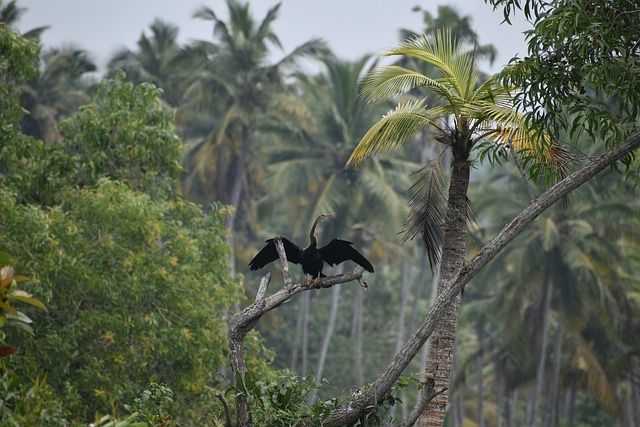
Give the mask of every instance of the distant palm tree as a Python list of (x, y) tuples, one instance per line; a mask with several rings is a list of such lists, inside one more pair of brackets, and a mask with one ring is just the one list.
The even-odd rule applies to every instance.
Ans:
[[(14, 27), (21, 17), (27, 10), (26, 8), (17, 7), (17, 0), (12, 0), (5, 5), (3, 0), (0, 0), (0, 21), (11, 27)], [(50, 27), (47, 26), (44, 26), (35, 28), (24, 33), (22, 36), (29, 39), (39, 39), (42, 33)]]
[(47, 143), (59, 141), (61, 137), (56, 127), (58, 122), (72, 114), (79, 107), (89, 101), (88, 88), (89, 82), (85, 80), (87, 74), (96, 71), (96, 66), (85, 50), (69, 47), (59, 49), (51, 49), (43, 54), (41, 64), (38, 75), (30, 79), (21, 96), (21, 105), (30, 112), (23, 119), (21, 125), (23, 133), (41, 139)]
[[(614, 383), (626, 378), (613, 368), (626, 355), (620, 349), (620, 328), (628, 319), (627, 301), (621, 285), (624, 272), (631, 269), (619, 241), (637, 241), (640, 236), (635, 230), (640, 216), (628, 203), (610, 190), (616, 185), (600, 179), (575, 195), (568, 206), (554, 208), (546, 218), (540, 218), (510, 251), (498, 258), (480, 278), (489, 286), (482, 288), (486, 297), (470, 304), (467, 308), (477, 318), (480, 309), (489, 320), (491, 330), (488, 344), (492, 349), (490, 356), (505, 377), (509, 388), (530, 387), (527, 402), (526, 425), (534, 425), (540, 413), (544, 419), (542, 425), (551, 425), (551, 413), (559, 394), (559, 387), (592, 390), (602, 406), (615, 414), (619, 409)], [(501, 185), (490, 192), (483, 190), (476, 205), (492, 219), (489, 232), (500, 228), (517, 212), (527, 205), (528, 195), (514, 177), (503, 177), (498, 181)], [(585, 342), (598, 329), (607, 330), (608, 343), (604, 346), (589, 346)], [(548, 342), (554, 333), (556, 338), (554, 346)], [(575, 360), (582, 360), (580, 369), (575, 368)], [(540, 402), (543, 395), (553, 396), (545, 402)], [(605, 358), (598, 349), (608, 348)]]
[(143, 33), (137, 43), (138, 47), (137, 51), (132, 51), (128, 49), (123, 49), (115, 53), (109, 62), (108, 67), (111, 72), (121, 68), (127, 75), (127, 79), (136, 83), (149, 82), (164, 90), (163, 98), (174, 107), (179, 105), (181, 94), (179, 88), (182, 81), (182, 73), (180, 58), (181, 49), (177, 42), (178, 32), (178, 26), (156, 19), (150, 26), (151, 33), (150, 37)]
[[(279, 5), (271, 8), (261, 22), (256, 22), (251, 15), (248, 3), (240, 3), (235, 0), (226, 0), (230, 22), (222, 21), (213, 10), (203, 7), (195, 13), (195, 17), (213, 21), (215, 43), (198, 42), (184, 52), (196, 70), (185, 91), (182, 105), (178, 112), (178, 123), (185, 129), (192, 129), (185, 137), (200, 139), (187, 158), (183, 189), (187, 197), (193, 194), (201, 194), (197, 201), (207, 205), (216, 199), (232, 207), (226, 227), (234, 232), (238, 213), (244, 208), (241, 204), (242, 198), (254, 176), (253, 169), (262, 167), (259, 154), (261, 150), (255, 138), (260, 118), (270, 115), (295, 113), (295, 105), (283, 73), (303, 57), (309, 57), (325, 51), (324, 42), (313, 40), (303, 44), (274, 64), (269, 64), (270, 45), (281, 48), (281, 43), (271, 27), (277, 17)], [(233, 251), (233, 233), (230, 242)]]
[[(437, 96), (438, 104), (428, 106), (424, 98), (401, 101), (396, 108), (385, 115), (367, 132), (352, 154), (348, 165), (358, 166), (367, 156), (400, 147), (419, 132), (428, 127), (435, 129), (437, 141), (450, 150), (452, 159), (450, 171), (448, 198), (443, 193), (443, 178), (437, 178), (437, 168), (428, 169), (415, 193), (414, 224), (409, 231), (411, 235), (422, 234), (432, 263), (440, 265), (439, 294), (462, 267), (466, 253), (468, 206), (467, 190), (469, 185), (471, 152), (482, 147), (488, 153), (497, 153), (514, 146), (533, 163), (552, 166), (549, 170), (557, 172), (562, 169), (561, 151), (543, 138), (538, 138), (527, 128), (521, 115), (512, 108), (508, 90), (491, 79), (481, 84), (473, 53), (457, 42), (448, 31), (437, 31), (432, 37), (422, 36), (407, 40), (398, 47), (386, 53), (390, 56), (409, 56), (429, 64), (439, 71), (437, 75), (428, 76), (407, 68), (395, 65), (375, 68), (363, 80), (361, 93), (372, 101), (401, 95), (421, 86)], [(428, 377), (434, 377), (436, 390), (446, 390), (432, 401), (420, 418), (418, 425), (439, 426), (443, 424), (450, 380), (460, 301), (459, 296), (449, 308), (447, 316), (440, 320), (434, 332), (426, 369)]]

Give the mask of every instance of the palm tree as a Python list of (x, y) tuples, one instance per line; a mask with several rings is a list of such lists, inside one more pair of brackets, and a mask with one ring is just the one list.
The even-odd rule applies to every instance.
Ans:
[(97, 69), (95, 64), (86, 51), (72, 47), (66, 47), (61, 49), (50, 49), (42, 55), (42, 61), (38, 75), (29, 80), (21, 97), (21, 104), (30, 113), (23, 118), (21, 125), (23, 133), (41, 139), (47, 143), (59, 141), (61, 137), (56, 127), (58, 122), (73, 113), (79, 107), (89, 101), (87, 75)]
[[(315, 39), (303, 44), (274, 64), (269, 64), (270, 45), (281, 49), (280, 41), (271, 27), (278, 14), (279, 5), (271, 8), (261, 22), (256, 22), (251, 15), (248, 3), (240, 3), (235, 0), (226, 0), (230, 22), (222, 21), (213, 10), (204, 7), (196, 12), (195, 17), (212, 21), (215, 43), (199, 42), (188, 48), (185, 53), (197, 71), (185, 91), (182, 105), (178, 113), (178, 122), (185, 128), (190, 128), (198, 133), (187, 133), (185, 137), (198, 139), (198, 143), (187, 158), (183, 189), (187, 196), (199, 187), (202, 196), (199, 201), (206, 205), (216, 199), (232, 207), (226, 226), (229, 230), (234, 231), (243, 196), (255, 178), (254, 168), (261, 168), (259, 150), (256, 138), (260, 118), (267, 115), (292, 113), (290, 90), (282, 74), (303, 57), (313, 56), (324, 51), (324, 43)], [(233, 232), (230, 242), (232, 250), (232, 271), (235, 271)]]
[[(20, 18), (27, 10), (26, 8), (17, 7), (17, 0), (11, 0), (5, 5), (3, 0), (0, 0), (0, 21), (5, 23), (7, 25), (12, 27), (18, 22)], [(37, 27), (26, 32), (22, 36), (28, 39), (35, 39), (39, 40), (40, 36), (45, 30), (49, 28), (47, 25), (42, 27)]]
[[(436, 182), (437, 167), (428, 168), (420, 186), (425, 191), (416, 191), (418, 199), (414, 205), (415, 223), (409, 231), (414, 234), (422, 233), (432, 263), (439, 264), (440, 278), (437, 291), (442, 294), (444, 284), (448, 283), (463, 265), (466, 253), (468, 210), (468, 191), (472, 150), (482, 147), (485, 153), (497, 153), (514, 146), (533, 163), (550, 164), (556, 173), (562, 166), (561, 151), (542, 136), (537, 137), (525, 127), (523, 117), (512, 108), (508, 89), (497, 84), (492, 78), (481, 84), (473, 53), (454, 41), (449, 31), (436, 31), (431, 39), (425, 35), (408, 40), (385, 55), (392, 56), (409, 56), (432, 65), (440, 74), (433, 77), (396, 65), (373, 69), (363, 80), (361, 93), (372, 101), (400, 95), (421, 86), (438, 96), (439, 102), (429, 108), (423, 99), (401, 101), (396, 108), (384, 116), (367, 132), (350, 157), (348, 165), (358, 166), (367, 156), (402, 146), (420, 131), (428, 127), (435, 129), (437, 141), (450, 151), (451, 159), (448, 196), (446, 201)], [(459, 295), (438, 324), (433, 334), (425, 374), (434, 379), (436, 390), (444, 390), (429, 405), (418, 421), (419, 425), (442, 426), (444, 418), (451, 375), (460, 299)]]
[[(529, 387), (525, 425), (534, 425), (539, 414), (544, 414), (542, 425), (549, 426), (555, 421), (553, 416), (561, 387), (585, 388), (598, 391), (601, 406), (615, 412), (619, 410), (613, 385), (617, 379), (623, 380), (624, 376), (614, 372), (613, 366), (625, 357), (620, 351), (617, 328), (626, 320), (626, 300), (620, 286), (622, 273), (630, 269), (618, 242), (625, 233), (625, 240), (638, 240), (635, 231), (638, 214), (627, 202), (616, 197), (611, 190), (615, 184), (599, 181), (585, 188), (587, 192), (578, 193), (568, 206), (556, 208), (545, 218), (540, 218), (512, 250), (500, 258), (482, 275), (489, 286), (481, 288), (484, 296), (466, 306), (468, 318), (489, 318), (491, 358), (512, 389)], [(494, 223), (491, 228), (499, 228), (516, 212), (526, 206), (528, 197), (521, 183), (513, 185), (517, 180), (512, 176), (503, 177), (498, 181), (502, 184), (489, 193), (485, 186), (478, 198), (478, 208), (488, 207), (487, 211)], [(601, 345), (585, 345), (585, 336), (594, 336), (593, 329), (607, 330), (608, 343)], [(597, 348), (609, 348), (610, 361), (598, 354)], [(585, 382), (578, 387), (569, 384), (568, 377)], [(540, 402), (544, 383), (551, 384), (544, 390), (549, 399)], [(576, 360), (582, 360), (580, 369), (575, 369)], [(551, 347), (550, 340), (555, 333), (555, 344)]]
[(135, 52), (128, 49), (123, 49), (115, 53), (109, 62), (108, 67), (112, 73), (119, 68), (126, 72), (127, 78), (137, 84), (143, 82), (149, 82), (164, 90), (163, 97), (171, 106), (178, 106), (180, 99), (179, 83), (182, 81), (181, 76), (181, 51), (177, 41), (179, 27), (156, 19), (150, 26), (151, 33), (150, 37), (143, 33), (137, 43), (139, 49)]

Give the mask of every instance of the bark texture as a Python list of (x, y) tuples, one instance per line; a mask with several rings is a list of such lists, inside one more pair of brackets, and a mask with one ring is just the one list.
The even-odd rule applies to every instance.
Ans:
[[(464, 154), (461, 159), (454, 162), (450, 181), (447, 213), (445, 221), (442, 260), (440, 266), (440, 279), (438, 283), (438, 295), (444, 294), (451, 285), (455, 274), (463, 267), (466, 253), (467, 227), (467, 193), (470, 175), (470, 165)], [(447, 405), (450, 380), (453, 369), (453, 358), (461, 298), (459, 292), (446, 310), (434, 331), (427, 360), (426, 373), (427, 378), (433, 378), (436, 392), (442, 390), (429, 404), (416, 423), (416, 426), (439, 427), (443, 425)]]

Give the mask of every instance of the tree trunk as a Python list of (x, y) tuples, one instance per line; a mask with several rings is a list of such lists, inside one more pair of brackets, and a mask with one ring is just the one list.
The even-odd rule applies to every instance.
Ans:
[(245, 156), (244, 151), (241, 151), (236, 168), (230, 202), (232, 209), (226, 221), (225, 225), (228, 235), (227, 233), (228, 244), (230, 249), (229, 258), (230, 273), (231, 277), (235, 277), (236, 271), (235, 258), (235, 224), (240, 203), (240, 200), (243, 188), (243, 178), (245, 163)]
[(556, 423), (556, 415), (558, 406), (557, 402), (558, 398), (558, 388), (561, 357), (561, 351), (563, 339), (563, 323), (564, 319), (562, 315), (559, 318), (554, 347), (553, 369), (552, 376), (552, 380), (550, 386), (550, 390), (547, 395), (547, 401), (545, 405), (545, 409), (543, 415), (543, 427), (554, 427)]
[[(438, 295), (444, 294), (459, 270), (463, 267), (466, 253), (467, 227), (467, 194), (470, 172), (470, 164), (463, 155), (462, 158), (453, 162), (450, 183), (447, 212), (445, 220), (444, 235), (440, 268), (440, 279), (438, 283)], [(426, 369), (427, 375), (435, 380), (435, 391), (445, 390), (432, 400), (418, 420), (416, 426), (443, 427), (453, 364), (453, 356), (461, 298), (458, 292), (435, 329), (430, 346)]]
[(540, 347), (536, 357), (538, 357), (534, 387), (532, 391), (531, 399), (528, 403), (528, 409), (526, 419), (526, 426), (530, 427), (534, 427), (535, 423), (540, 396), (544, 379), (546, 351), (548, 342), (548, 329), (549, 317), (551, 306), (551, 299), (553, 291), (553, 264), (559, 253), (554, 247), (549, 253), (543, 286), (543, 291), (541, 297), (540, 324)]
[[(332, 290), (332, 299), (330, 312), (328, 321), (322, 344), (315, 376), (317, 382), (321, 381), (324, 370), (325, 364), (330, 342), (334, 331), (340, 297), (340, 293), (341, 287), (335, 286)], [(309, 405), (314, 404), (317, 394), (315, 388), (309, 395), (307, 400)]]
[(502, 427), (503, 425), (504, 396), (505, 386), (505, 379), (501, 369), (496, 364), (496, 369), (495, 373), (497, 382), (497, 396), (496, 423), (496, 427)]
[(484, 354), (483, 349), (485, 336), (484, 325), (480, 320), (477, 325), (477, 333), (479, 349), (477, 356), (477, 379), (478, 385), (477, 392), (478, 408), (477, 406), (478, 414), (478, 427), (485, 427), (484, 408), (484, 386), (483, 382)]
[(356, 385), (360, 387), (364, 385), (364, 374), (363, 351), (363, 303), (364, 291), (355, 288), (352, 329), (351, 334), (354, 344), (354, 368)]
[(515, 427), (516, 425), (515, 423), (517, 411), (518, 395), (518, 390), (514, 390), (511, 394), (507, 407), (507, 427)]
[(297, 323), (295, 343), (292, 349), (290, 368), (291, 371), (295, 372), (298, 367), (298, 359), (301, 358), (301, 365), (300, 372), (302, 377), (306, 376), (308, 355), (307, 349), (308, 341), (308, 325), (309, 301), (310, 293), (303, 293), (300, 299), (300, 304), (297, 317)]

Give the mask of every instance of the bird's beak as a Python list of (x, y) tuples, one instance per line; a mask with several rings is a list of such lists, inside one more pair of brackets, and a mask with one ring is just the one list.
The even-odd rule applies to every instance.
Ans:
[(323, 214), (323, 217), (326, 218), (332, 217), (336, 214), (332, 213), (327, 213), (329, 214)]

